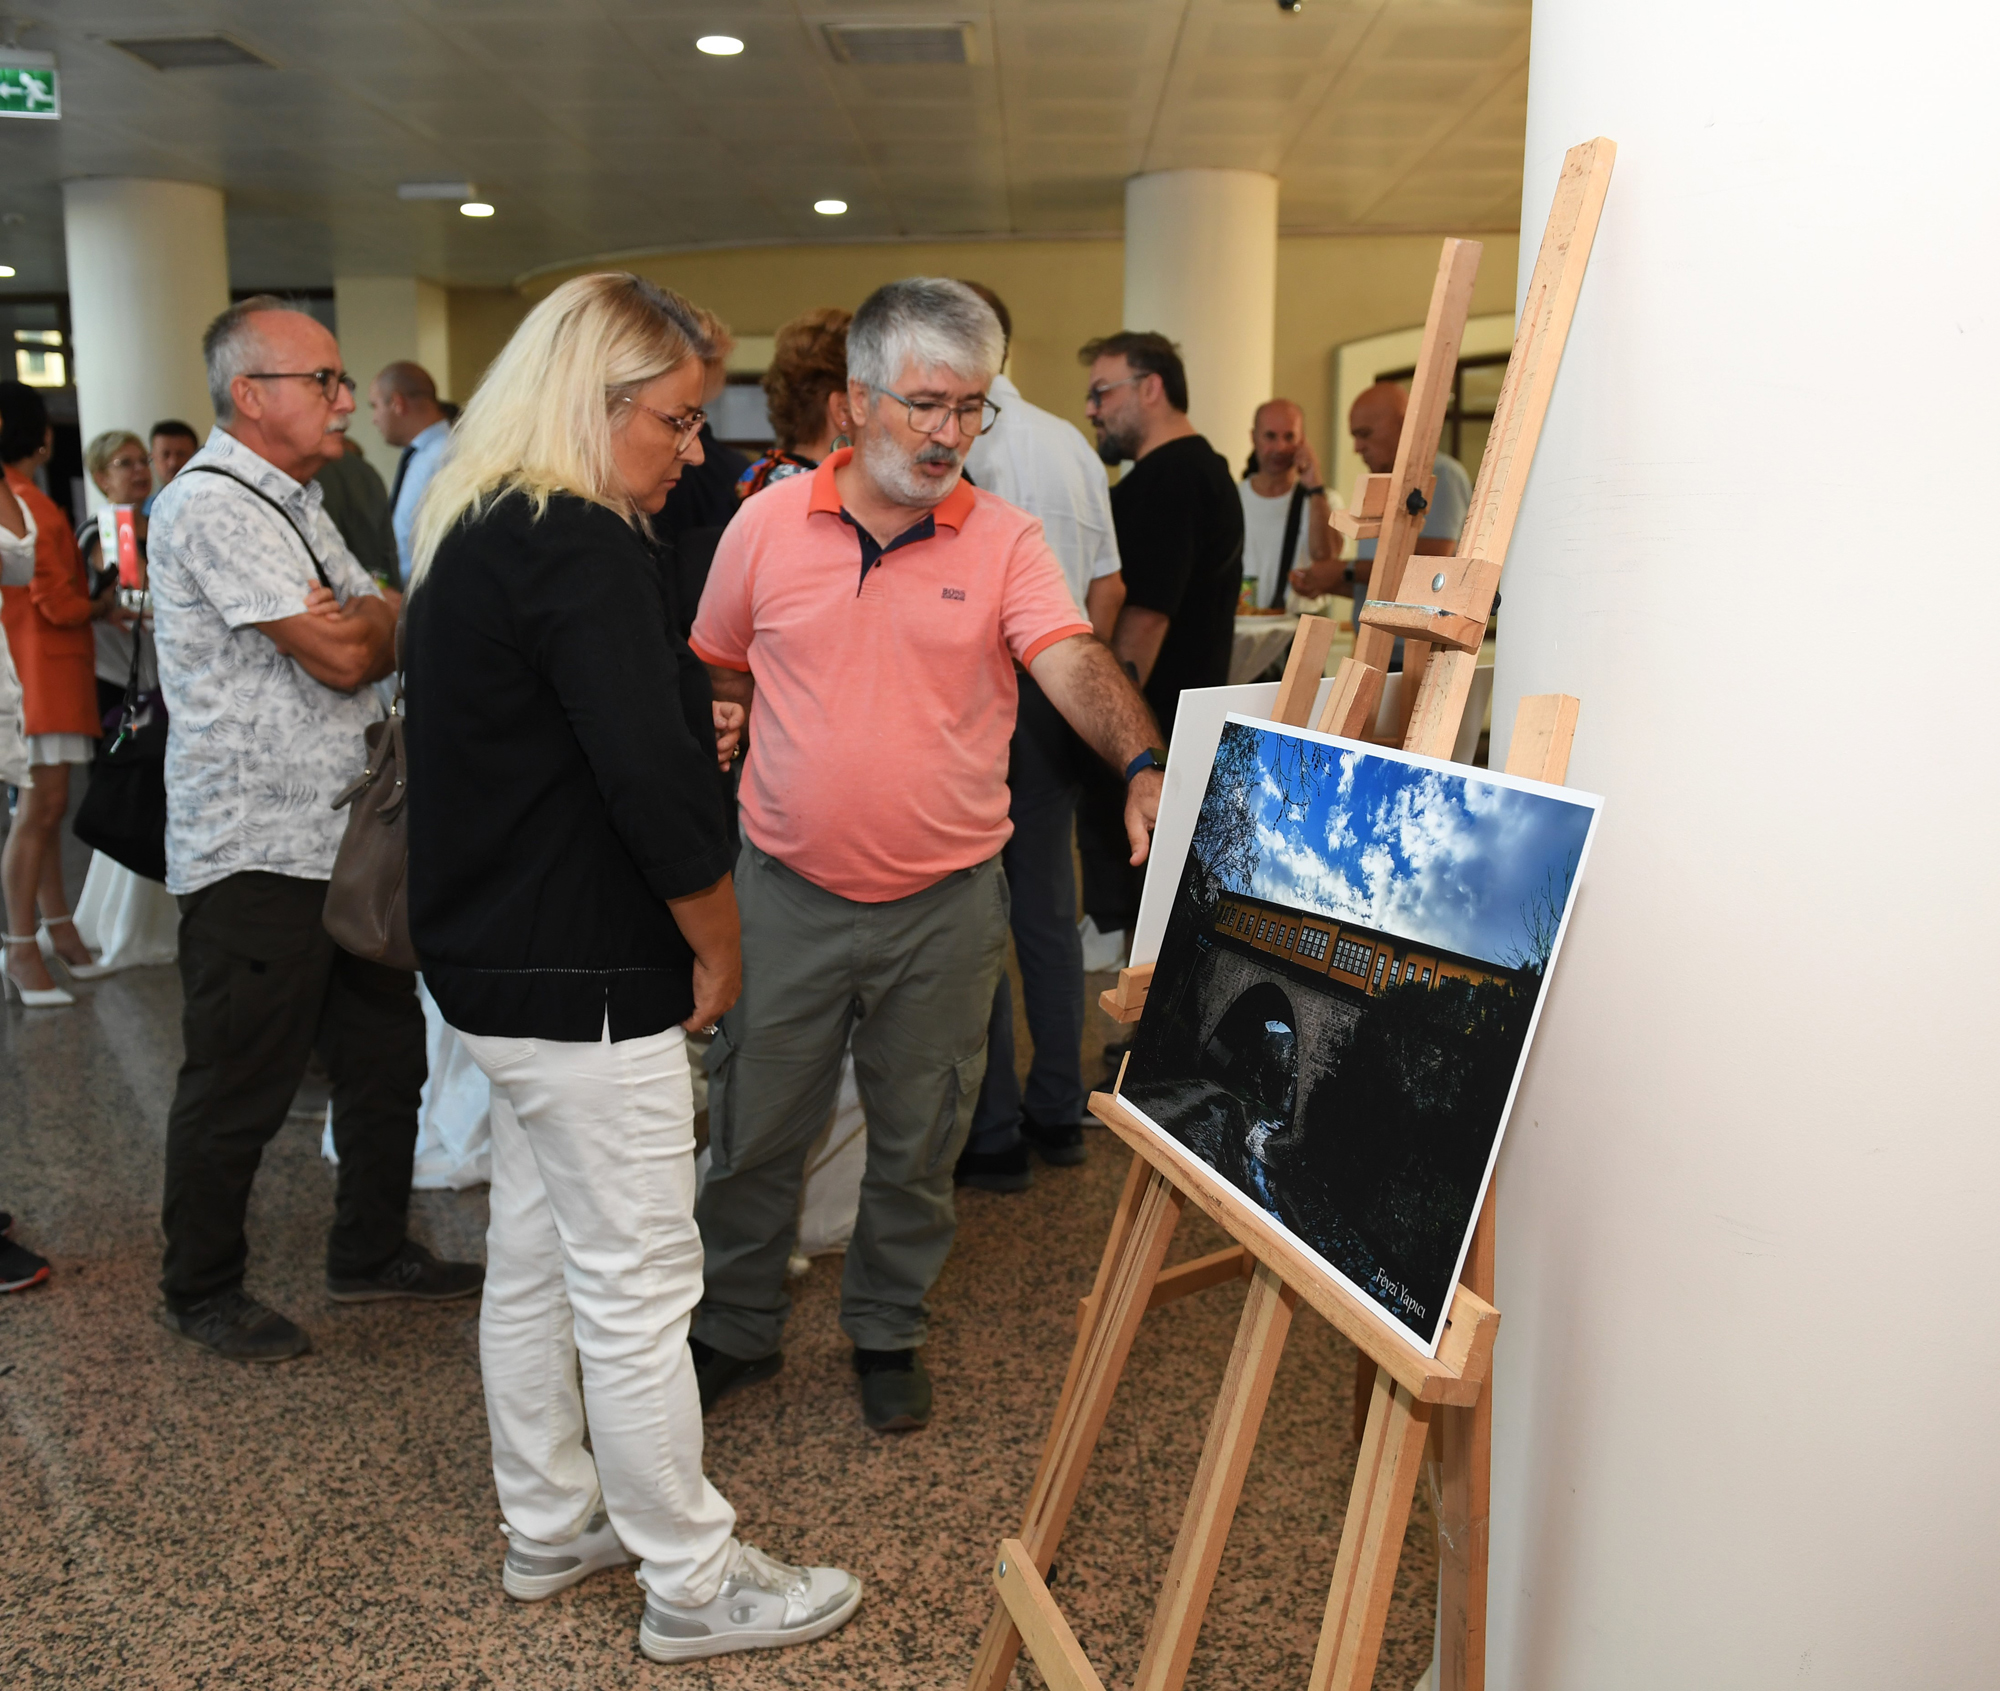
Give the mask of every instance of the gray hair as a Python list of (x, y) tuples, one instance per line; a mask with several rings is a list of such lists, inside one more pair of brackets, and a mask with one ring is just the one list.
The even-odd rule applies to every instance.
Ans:
[(1000, 371), (1005, 343), (1000, 323), (989, 305), (963, 283), (951, 279), (916, 277), (885, 284), (870, 295), (855, 314), (847, 333), (847, 367), (849, 378), (877, 388), (894, 385), (906, 363), (947, 368), (962, 376), (991, 378)]
[(288, 302), (273, 294), (258, 294), (234, 303), (210, 323), (204, 333), (202, 343), (208, 389), (218, 422), (226, 425), (236, 418), (231, 386), (237, 376), (251, 373), (262, 360), (263, 345), (250, 320), (258, 313), (293, 310)]

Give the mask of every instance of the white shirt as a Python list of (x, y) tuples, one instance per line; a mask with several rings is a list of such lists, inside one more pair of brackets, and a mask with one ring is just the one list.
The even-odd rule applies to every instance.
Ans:
[[(29, 755), (24, 729), (23, 696), (7, 642), (4, 627), (0, 627), (0, 781), (20, 788), (31, 784)], [(32, 583), (38, 532), (33, 514), (25, 500), (16, 500), (24, 521), (24, 535), (17, 537), (0, 528), (0, 586), (25, 587)]]
[(1271, 607), (1280, 582), (1288, 579), (1292, 570), (1302, 568), (1310, 562), (1309, 527), (1313, 519), (1310, 499), (1302, 503), (1298, 530), (1289, 561), (1278, 558), (1293, 496), (1292, 489), (1276, 497), (1263, 496), (1247, 477), (1238, 484), (1243, 511), (1245, 536), (1242, 570), (1246, 580), (1254, 579), (1254, 606), (1260, 609)]
[(378, 591), (324, 512), (318, 483), (301, 485), (218, 427), (156, 502), (150, 521), (148, 563), (160, 681), (171, 715), (166, 760), (168, 889), (183, 895), (237, 873), (255, 870), (313, 880), (329, 879), (347, 817), (331, 808), (332, 799), (366, 765), (362, 731), (382, 714), (371, 688), (344, 694), (315, 680), (254, 625), (300, 614), (317, 576), (295, 530), (255, 493), (198, 467), (211, 463), (276, 499), (303, 532), (342, 602)]
[(410, 454), (407, 471), (403, 473), (392, 515), (392, 527), (398, 552), (401, 580), (406, 586), (411, 579), (414, 520), (421, 497), (440, 464), (451, 433), (450, 422), (442, 419), (425, 429), (412, 439), (407, 449)]
[(1038, 518), (1077, 607), (1083, 611), (1090, 582), (1120, 570), (1106, 471), (1096, 452), (1073, 425), (1024, 399), (1007, 376), (995, 377), (989, 395), (1001, 411), (994, 428), (974, 442), (965, 465), (975, 484)]

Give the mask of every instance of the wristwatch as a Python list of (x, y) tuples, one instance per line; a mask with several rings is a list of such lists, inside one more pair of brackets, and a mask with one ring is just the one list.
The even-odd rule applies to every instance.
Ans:
[(1128, 784), (1139, 774), (1149, 769), (1156, 769), (1164, 772), (1166, 765), (1166, 755), (1163, 749), (1149, 747), (1137, 755), (1125, 768), (1124, 779)]
[(1327, 490), (1324, 486), (1307, 486), (1303, 488), (1309, 498), (1325, 496)]

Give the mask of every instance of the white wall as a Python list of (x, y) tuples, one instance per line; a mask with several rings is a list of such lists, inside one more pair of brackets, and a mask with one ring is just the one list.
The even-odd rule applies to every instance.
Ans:
[(1984, 613), (2000, 583), (1986, 518), (2000, 445), (1996, 190), (1999, 37), (1991, 7), (1912, 0), (1891, 12), (1739, 0), (1647, 7), (1536, 0), (1521, 260), (1525, 282), (1564, 146), (1602, 132), (1621, 147), (1606, 214), (1506, 573), (1495, 724), (1509, 724), (1522, 691), (1569, 690), (1583, 699), (1571, 783), (1607, 795), (1603, 826), (1501, 1163), (1491, 1679), (1510, 1691), (1716, 1691), (1732, 1687), (1968, 1688), (2000, 1681), (1999, 1315), (1990, 1288), (2000, 1184), (2000, 1109), (1996, 1109), (1996, 668)]
[(383, 441), (370, 422), (367, 391), (375, 375), (387, 364), (401, 360), (414, 360), (430, 372), (442, 395), (449, 397), (450, 363), (447, 289), (440, 285), (417, 277), (336, 277), (335, 306), (343, 362), (357, 384), (357, 408), (348, 431), (386, 481), (393, 479), (400, 452)]
[[(128, 429), (144, 438), (154, 422), (177, 417), (205, 435), (213, 420), (201, 350), (202, 330), (229, 305), (224, 196), (217, 188), (192, 183), (132, 178), (90, 178), (68, 181), (63, 186), (66, 258), (80, 425), (85, 442), (107, 429)], [(101, 500), (91, 486), (92, 507)]]

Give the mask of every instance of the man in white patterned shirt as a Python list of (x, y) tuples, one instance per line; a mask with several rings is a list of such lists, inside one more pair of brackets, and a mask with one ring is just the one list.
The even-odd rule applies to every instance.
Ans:
[(424, 1027), (412, 975), (343, 953), (324, 931), (321, 911), (345, 819), (331, 801), (365, 764), (362, 730), (380, 714), (368, 684), (393, 668), (394, 614), (324, 513), (313, 473), (337, 450), (355, 400), (333, 336), (314, 320), (265, 295), (235, 304), (208, 328), (203, 347), (219, 426), (153, 506), (148, 561), (161, 681), (169, 711), (167, 883), (179, 899), (185, 1054), (168, 1123), (163, 1214), (165, 1324), (179, 1335), (231, 1359), (276, 1362), (311, 1348), (301, 1328), (243, 1293), (245, 1209), (262, 1150), (281, 1124), (316, 1048), (333, 1078), (333, 1133), (341, 1167), (328, 1255), (328, 1293), (339, 1301), (470, 1296), (481, 1285), (478, 1265), (441, 1263), (404, 1234), (418, 1102), (425, 1074)]

